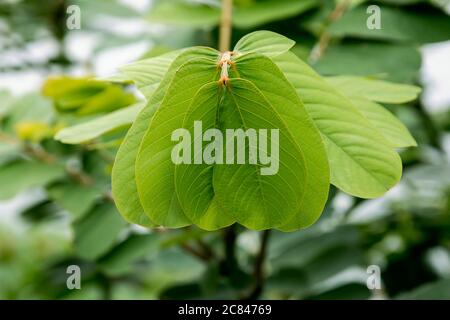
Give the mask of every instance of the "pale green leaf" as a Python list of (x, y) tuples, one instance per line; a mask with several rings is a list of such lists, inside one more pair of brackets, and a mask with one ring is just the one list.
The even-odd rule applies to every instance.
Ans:
[(146, 226), (150, 226), (154, 225), (144, 212), (141, 204), (139, 198), (135, 180), (135, 163), (139, 147), (142, 139), (146, 131), (155, 112), (159, 107), (166, 93), (167, 88), (172, 81), (176, 72), (182, 64), (196, 57), (204, 57), (217, 58), (217, 51), (203, 47), (193, 47), (180, 54), (173, 62), (160, 84), (157, 91), (151, 97), (145, 108), (139, 114), (126, 136), (117, 153), (112, 172), (112, 190), (114, 199), (117, 207), (126, 220), (132, 223), (140, 224)]
[(404, 147), (417, 146), (416, 142), (407, 129), (393, 114), (377, 103), (371, 101), (364, 98), (356, 97), (349, 97), (354, 105), (383, 135), (385, 139), (391, 143), (393, 147)]
[(172, 132), (182, 126), (187, 107), (198, 90), (205, 84), (218, 79), (217, 59), (197, 58), (188, 61), (180, 67), (168, 89), (164, 99), (151, 121), (150, 126), (142, 139), (136, 160), (136, 182), (140, 200), (145, 211), (155, 223), (170, 227), (180, 227), (190, 224), (189, 219), (185, 216), (177, 198), (174, 181), (175, 164), (171, 160), (171, 153), (173, 145), (171, 138)]
[(121, 67), (120, 70), (124, 75), (126, 79), (132, 80), (136, 85), (138, 89), (142, 91), (148, 99), (148, 93), (153, 91), (160, 83), (173, 61), (183, 50), (175, 50), (177, 51), (172, 51), (159, 56), (140, 60), (131, 64)]
[(131, 124), (142, 109), (145, 103), (141, 102), (129, 107), (112, 112), (108, 114), (71, 127), (68, 127), (61, 130), (55, 135), (55, 139), (68, 144), (80, 144), (97, 138), (115, 129), (127, 126)]
[(331, 83), (334, 87), (346, 95), (351, 96), (359, 96), (374, 101), (384, 103), (399, 104), (408, 102), (416, 99), (422, 88), (411, 85), (399, 84), (370, 78), (353, 76), (337, 76), (326, 78), (327, 81)]
[[(218, 203), (215, 194), (213, 187), (213, 173), (214, 165), (202, 164), (180, 164), (175, 166), (175, 187), (180, 204), (185, 214), (191, 222), (206, 230), (214, 230), (222, 228), (235, 222), (231, 215), (225, 213)], [(222, 87), (215, 81), (203, 86), (196, 94), (189, 106), (182, 121), (182, 127), (190, 132), (193, 138), (190, 143), (191, 150), (195, 150), (194, 144), (203, 144), (201, 135), (197, 136), (194, 132), (194, 121), (202, 121), (202, 131), (218, 127), (218, 121), (217, 116), (221, 101), (222, 91)], [(203, 157), (203, 147), (201, 147), (199, 156)]]
[[(307, 179), (310, 173), (305, 162), (304, 150), (301, 146), (303, 141), (297, 140), (297, 134), (292, 131), (300, 132), (299, 128), (289, 127), (285, 120), (273, 104), (266, 99), (254, 84), (247, 80), (239, 79), (231, 79), (224, 102), (223, 111), (221, 115), (222, 130), (227, 129), (275, 129), (279, 129), (279, 140), (276, 147), (279, 148), (279, 168), (275, 175), (261, 175), (261, 169), (264, 165), (260, 163), (256, 165), (248, 164), (230, 164), (214, 166), (214, 188), (219, 204), (228, 214), (233, 216), (238, 222), (248, 228), (258, 230), (284, 226), (289, 221), (304, 213), (300, 212), (307, 189)], [(245, 61), (242, 65), (238, 64), (238, 69), (244, 69)], [(248, 155), (250, 146), (246, 145), (246, 155)], [(297, 107), (301, 107), (300, 102)]]
[(287, 51), (294, 46), (295, 42), (288, 38), (274, 32), (268, 31), (257, 31), (246, 35), (239, 40), (235, 46), (233, 51), (243, 54), (255, 51), (270, 57), (278, 55)]
[(323, 79), (291, 52), (279, 56), (274, 59), (289, 80), (296, 89), (317, 127), (322, 134), (327, 150), (331, 171), (331, 182), (342, 190), (352, 195), (364, 198), (373, 198), (382, 195), (400, 180), (402, 168), (400, 158), (383, 136), (355, 107), (350, 100), (339, 94), (327, 81)]
[(306, 227), (315, 222), (320, 215), (327, 199), (329, 184), (329, 167), (324, 145), (320, 135), (317, 129), (305, 109), (295, 90), (280, 70), (268, 57), (255, 53), (251, 53), (236, 58), (236, 68), (239, 76), (252, 82), (261, 92), (267, 100), (276, 110), (302, 151), (307, 169), (307, 178), (304, 185), (305, 191), (300, 208), (291, 220), (285, 222), (285, 226), (279, 226), (280, 230), (289, 231)]

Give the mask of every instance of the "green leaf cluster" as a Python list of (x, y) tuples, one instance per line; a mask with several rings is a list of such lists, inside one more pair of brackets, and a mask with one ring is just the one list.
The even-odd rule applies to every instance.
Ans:
[[(214, 230), (236, 223), (255, 230), (274, 228), (287, 232), (307, 227), (318, 219), (326, 202), (330, 183), (349, 194), (363, 198), (374, 198), (382, 195), (400, 180), (402, 167), (396, 148), (416, 145), (406, 128), (378, 102), (401, 103), (415, 99), (419, 91), (416, 87), (384, 82), (367, 78), (349, 77), (324, 79), (290, 51), (295, 41), (270, 31), (257, 31), (242, 38), (234, 47), (227, 71), (229, 76), (224, 80), (220, 74), (222, 54), (214, 49), (203, 47), (194, 47), (146, 59), (122, 70), (126, 78), (132, 79), (147, 96), (148, 101), (131, 126), (117, 154), (112, 173), (112, 185), (113, 197), (120, 212), (127, 221), (149, 227), (160, 226), (175, 228), (194, 224), (205, 230)], [(176, 143), (170, 140), (173, 130), (184, 128), (193, 134), (194, 121), (202, 121), (204, 129), (216, 129), (223, 133), (227, 129), (280, 129), (280, 161), (278, 173), (272, 176), (259, 175), (261, 163), (237, 165), (209, 164), (174, 164), (171, 159), (171, 152)], [(194, 137), (192, 144), (201, 143), (201, 137)], [(157, 88), (150, 93), (147, 89), (152, 86)]]

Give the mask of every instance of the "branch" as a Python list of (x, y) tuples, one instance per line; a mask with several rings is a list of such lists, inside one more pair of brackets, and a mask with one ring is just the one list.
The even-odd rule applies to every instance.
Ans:
[(309, 60), (310, 63), (314, 63), (318, 61), (323, 55), (326, 51), (332, 38), (330, 34), (327, 29), (331, 24), (341, 19), (344, 14), (347, 10), (350, 4), (350, 0), (344, 0), (338, 2), (335, 7), (326, 20), (319, 37), (319, 40), (313, 48), (310, 55)]
[(232, 18), (232, 0), (222, 0), (221, 20), (220, 22), (219, 45), (219, 50), (222, 52), (229, 51), (230, 47), (231, 40)]

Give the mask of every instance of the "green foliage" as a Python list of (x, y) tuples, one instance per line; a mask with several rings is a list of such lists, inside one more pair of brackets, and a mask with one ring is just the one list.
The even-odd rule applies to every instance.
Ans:
[(367, 6), (362, 5), (352, 10), (341, 19), (331, 26), (329, 30), (333, 35), (341, 37), (354, 37), (413, 43), (422, 43), (443, 41), (447, 40), (450, 33), (450, 22), (447, 17), (441, 14), (436, 10), (430, 10), (430, 12), (423, 12), (419, 15), (403, 9), (380, 6), (381, 18), (381, 28), (372, 30), (366, 27), (367, 16)]
[[(380, 196), (399, 181), (401, 173), (400, 159), (392, 147), (415, 145), (414, 140), (403, 125), (380, 106), (364, 98), (360, 112), (354, 103), (361, 105), (361, 101), (347, 98), (335, 89), (293, 54), (287, 52), (294, 44), (291, 40), (271, 32), (259, 31), (246, 36), (237, 43), (230, 70), (230, 79), (222, 89), (217, 66), (220, 55), (211, 50), (203, 57), (194, 50), (163, 55), (163, 67), (173, 79), (167, 87), (161, 83), (157, 92), (165, 92), (164, 98), (156, 93), (134, 123), (144, 134), (135, 135), (132, 128), (124, 143), (125, 153), (118, 152), (113, 173), (113, 193), (121, 213), (131, 221), (139, 222), (146, 217), (155, 224), (170, 227), (181, 227), (192, 223), (208, 230), (224, 227), (235, 221), (251, 229), (279, 228), (290, 231), (308, 226), (318, 218), (326, 202), (328, 190), (328, 162), (330, 162), (331, 182), (348, 193), (366, 198)], [(216, 128), (222, 131), (232, 128), (278, 128), (281, 132), (280, 172), (274, 177), (261, 177), (254, 166), (230, 165), (175, 165), (171, 160), (171, 151), (175, 144), (169, 138), (174, 129), (185, 128), (194, 135), (193, 124), (196, 120), (204, 121), (206, 129)], [(416, 98), (417, 87), (396, 85), (379, 81), (362, 79), (352, 94), (380, 101), (403, 102)], [(134, 68), (140, 72), (125, 74), (141, 88), (158, 83), (162, 76), (159, 68), (155, 69), (156, 57), (136, 63)], [(351, 83), (359, 78), (331, 78), (331, 82), (346, 94)], [(175, 61), (167, 68), (168, 61), (178, 55)], [(135, 179), (136, 189), (122, 186), (131, 186)], [(136, 161), (129, 156), (136, 153)], [(375, 95), (381, 89), (386, 92)], [(192, 141), (192, 150), (197, 142)], [(401, 89), (393, 94), (394, 88)]]
[[(229, 87), (217, 83), (219, 67), (212, 81), (196, 89), (197, 77), (187, 83), (177, 80), (182, 68), (203, 69), (195, 61), (207, 59), (217, 65), (221, 53), (203, 46), (216, 47), (220, 9), (217, 1), (156, 1), (147, 13), (140, 14), (118, 0), (70, 1), (82, 7), (82, 32), (95, 36), (94, 52), (82, 66), (71, 54), (66, 35), (76, 35), (78, 31), (70, 31), (64, 26), (65, 7), (59, 3), (24, 0), (0, 3), (0, 20), (6, 25), (0, 38), (7, 56), (14, 49), (26, 54), (2, 61), (2, 71), (35, 70), (40, 74), (71, 73), (86, 66), (89, 74), (104, 49), (138, 41), (147, 43), (153, 48), (138, 61), (119, 68), (118, 74), (97, 80), (62, 78), (51, 86), (50, 100), (38, 92), (19, 97), (0, 90), (0, 199), (22, 194), (9, 205), (0, 204), (0, 299), (128, 299), (189, 298), (230, 299), (254, 297), (268, 299), (356, 299), (379, 298), (417, 299), (444, 298), (449, 290), (449, 178), (448, 151), (443, 147), (450, 124), (448, 111), (430, 113), (417, 98), (421, 53), (417, 45), (448, 39), (448, 17), (435, 2), (420, 0), (380, 0), (383, 30), (366, 30), (366, 1), (354, 0), (336, 20), (329, 20), (339, 1), (255, 0), (234, 0), (232, 42), (237, 42), (229, 69)], [(249, 181), (241, 179), (244, 173), (237, 170), (240, 179), (215, 179), (211, 172), (224, 170), (217, 165), (179, 165), (168, 169), (171, 179), (160, 179), (160, 186), (153, 185), (154, 170), (136, 174), (136, 159), (157, 158), (151, 150), (140, 156), (143, 146), (159, 144), (156, 140), (166, 128), (150, 133), (156, 114), (166, 112), (166, 118), (189, 130), (197, 117), (215, 126), (211, 113), (215, 110), (237, 127), (242, 121), (233, 110), (240, 109), (244, 120), (289, 128), (289, 149), (294, 156), (297, 145), (303, 155), (287, 163), (300, 174), (279, 179), (276, 186), (293, 185), (269, 196), (265, 203), (257, 192), (275, 186), (253, 183), (257, 174), (247, 165)], [(168, 200), (157, 192), (158, 188), (172, 190), (175, 210), (177, 205), (190, 226), (169, 231), (150, 219), (157, 212), (162, 218), (169, 216), (158, 205)], [(103, 24), (105, 16), (178, 25), (130, 36), (116, 33), (118, 27)], [(238, 225), (259, 229), (281, 220), (276, 214), (287, 197), (302, 198), (279, 213), (287, 222), (273, 226), (282, 231), (304, 230), (297, 232), (270, 231), (264, 263), (258, 263), (263, 246), (258, 233)], [(48, 57), (28, 61), (29, 43), (44, 40), (59, 44), (60, 48)], [(82, 270), (82, 291), (66, 289), (67, 265), (78, 264)], [(367, 290), (367, 266), (373, 264), (380, 266), (383, 290)], [(348, 194), (376, 198), (399, 179), (400, 165), (396, 152), (403, 158), (404, 175), (395, 190), (375, 200), (356, 199)], [(169, 100), (177, 85), (192, 93), (185, 105), (173, 105)], [(153, 193), (153, 199), (144, 198), (144, 209), (136, 181), (147, 174), (151, 179), (140, 182)], [(365, 165), (363, 169), (339, 150), (350, 150)], [(146, 100), (135, 104), (133, 86), (142, 93)], [(332, 147), (327, 136), (339, 138), (339, 145)], [(382, 177), (376, 184), (370, 180), (371, 173)], [(146, 229), (124, 223), (117, 210), (129, 223), (143, 225)], [(308, 60), (320, 48), (320, 58)], [(384, 163), (370, 161), (372, 153)], [(177, 110), (190, 117), (177, 118)], [(260, 280), (256, 277), (258, 266), (262, 272)], [(248, 203), (239, 189), (247, 192)], [(270, 30), (248, 33), (258, 28)], [(254, 291), (260, 281), (263, 289)], [(215, 195), (219, 188), (222, 200)]]
[[(119, 232), (122, 230), (125, 224), (117, 212), (113, 204), (109, 203), (110, 204), (103, 204), (100, 206), (95, 208), (92, 212), (76, 222), (74, 225), (75, 239), (75, 250), (79, 256), (88, 260), (98, 258), (112, 248), (112, 247), (117, 240)], [(99, 224), (103, 225), (101, 229), (96, 228)]]
[(0, 168), (0, 178), (2, 182), (0, 186), (0, 199), (7, 199), (12, 197), (18, 193), (26, 190), (30, 188), (43, 185), (44, 186), (60, 178), (64, 175), (64, 170), (61, 166), (33, 161), (27, 161), (19, 160), (10, 163)]
[[(297, 15), (316, 6), (316, 2), (312, 0), (295, 1), (285, 0), (268, 0), (266, 1), (236, 1), (233, 10), (233, 25), (237, 27), (246, 29), (255, 27), (275, 20), (284, 19)], [(158, 2), (148, 16), (149, 20), (154, 22), (181, 25), (191, 27), (206, 28), (214, 26), (218, 24), (220, 19), (220, 7), (194, 3), (183, 0), (168, 0)]]
[(55, 139), (68, 144), (77, 144), (87, 142), (101, 136), (106, 133), (119, 128), (128, 126), (132, 123), (139, 112), (143, 107), (145, 103), (137, 103), (137, 104), (118, 110), (83, 123), (72, 126), (61, 130), (55, 135)]
[(48, 97), (54, 100), (55, 107), (59, 112), (66, 113), (75, 113), (78, 115), (87, 115), (108, 112), (127, 106), (135, 102), (135, 98), (133, 94), (125, 92), (121, 86), (102, 81), (93, 80), (78, 78), (76, 79), (68, 77), (60, 77), (56, 78), (49, 78), (43, 87), (43, 94)]

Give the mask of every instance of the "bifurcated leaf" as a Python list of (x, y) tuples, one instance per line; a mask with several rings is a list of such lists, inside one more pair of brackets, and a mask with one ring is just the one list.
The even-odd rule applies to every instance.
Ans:
[(174, 60), (155, 93), (150, 99), (145, 107), (139, 114), (126, 136), (117, 153), (112, 172), (112, 191), (115, 202), (121, 214), (130, 222), (148, 226), (154, 225), (147, 216), (140, 202), (136, 185), (135, 164), (138, 150), (142, 139), (146, 131), (155, 112), (159, 107), (166, 93), (167, 88), (172, 81), (178, 68), (184, 63), (195, 57), (204, 57), (217, 58), (217, 51), (209, 48), (201, 47), (193, 47), (183, 52)]
[(303, 153), (307, 170), (307, 179), (305, 179), (305, 191), (300, 208), (296, 214), (282, 226), (277, 227), (285, 232), (309, 226), (317, 220), (323, 209), (328, 196), (329, 182), (329, 167), (324, 145), (319, 132), (308, 115), (302, 102), (294, 89), (280, 70), (269, 58), (257, 53), (249, 53), (235, 59), (237, 72), (241, 78), (251, 81), (261, 92), (270, 104), (274, 107)]
[[(191, 222), (206, 230), (215, 230), (229, 225), (235, 222), (232, 216), (225, 213), (218, 203), (215, 194), (213, 186), (213, 175), (214, 163), (207, 164), (203, 162), (199, 164), (179, 164), (175, 166), (175, 189), (183, 211)], [(203, 147), (199, 151), (200, 155), (195, 153), (195, 145), (202, 145), (202, 135), (196, 135), (194, 131), (194, 125), (196, 121), (202, 121), (202, 130), (214, 129), (218, 127), (218, 111), (221, 106), (221, 100), (223, 89), (217, 81), (213, 81), (203, 86), (196, 94), (189, 106), (182, 121), (182, 128), (191, 134), (192, 140), (188, 143), (191, 149), (194, 153), (193, 158), (203, 157)], [(220, 141), (213, 141), (217, 143)]]
[(307, 110), (321, 133), (326, 145), (331, 171), (331, 182), (342, 190), (352, 195), (364, 198), (372, 198), (382, 195), (400, 180), (402, 168), (400, 158), (381, 134), (354, 106), (351, 101), (338, 93), (335, 89), (292, 53), (288, 52), (273, 59), (295, 88), (305, 105)]
[[(300, 211), (306, 192), (307, 180), (310, 173), (305, 162), (304, 151), (301, 146), (301, 141), (297, 140), (294, 131), (301, 131), (288, 126), (273, 104), (268, 101), (253, 83), (247, 80), (237, 78), (230, 80), (224, 101), (223, 111), (220, 117), (222, 130), (231, 129), (240, 129), (247, 130), (252, 128), (258, 130), (267, 129), (267, 139), (271, 135), (270, 139), (272, 161), (269, 166), (258, 163), (215, 165), (214, 170), (214, 189), (220, 204), (228, 214), (233, 216), (238, 222), (248, 228), (257, 230), (284, 226), (286, 222), (292, 220), (295, 216), (305, 214)], [(261, 134), (258, 143), (258, 155), (265, 151), (261, 148)], [(245, 149), (245, 154), (250, 156), (251, 146), (249, 142)], [(278, 140), (274, 139), (272, 129), (278, 130)], [(270, 174), (262, 174), (264, 167), (271, 170)], [(274, 157), (275, 149), (279, 149), (279, 154)], [(274, 171), (274, 161), (278, 163)], [(272, 142), (277, 141), (275, 146)], [(227, 139), (226, 144), (230, 143)]]
[(152, 119), (150, 125), (141, 142), (136, 160), (136, 182), (140, 200), (145, 211), (155, 223), (170, 227), (181, 227), (190, 223), (182, 211), (175, 192), (174, 175), (175, 166), (171, 159), (171, 152), (173, 145), (171, 138), (172, 131), (181, 128), (187, 107), (198, 90), (207, 83), (218, 79), (217, 59), (197, 58), (190, 60), (181, 66), (167, 90), (165, 97)]

